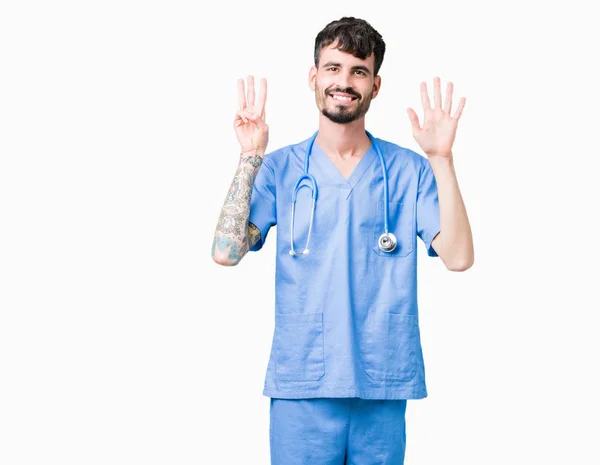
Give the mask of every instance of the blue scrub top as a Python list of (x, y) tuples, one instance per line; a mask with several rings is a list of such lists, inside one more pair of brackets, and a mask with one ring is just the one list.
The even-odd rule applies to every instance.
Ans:
[[(272, 226), (277, 225), (276, 268), (275, 325), (263, 394), (271, 398), (358, 397), (368, 399), (417, 399), (427, 397), (424, 363), (419, 330), (417, 295), (417, 235), (423, 241), (429, 256), (438, 256), (430, 243), (440, 230), (437, 186), (433, 172), (427, 158), (407, 148), (376, 138), (386, 163), (389, 188), (389, 231), (397, 237), (398, 245), (392, 253), (379, 250), (378, 238), (384, 232), (383, 187), (382, 168), (375, 148), (371, 145), (347, 180), (319, 146), (314, 143), (309, 161), (309, 173), (315, 177), (319, 189), (308, 255), (290, 256), (291, 198), (294, 186), (302, 173), (309, 139), (267, 153), (256, 177), (252, 193), (249, 220), (261, 230), (261, 240), (251, 250), (256, 251), (261, 248)], [(311, 213), (311, 188), (302, 186), (297, 195), (293, 245), (297, 253), (304, 250)]]

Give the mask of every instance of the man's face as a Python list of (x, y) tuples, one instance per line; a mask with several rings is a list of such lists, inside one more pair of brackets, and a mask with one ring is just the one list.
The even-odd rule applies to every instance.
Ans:
[[(366, 114), (370, 106), (370, 102), (377, 94), (380, 86), (381, 78), (374, 76), (374, 53), (364, 60), (355, 57), (351, 54), (335, 49), (336, 41), (334, 43), (322, 49), (319, 61), (319, 68), (312, 67), (309, 76), (310, 86), (315, 92), (315, 97), (317, 105), (322, 114), (335, 123), (346, 124), (358, 120)], [(348, 96), (352, 100), (347, 100)]]

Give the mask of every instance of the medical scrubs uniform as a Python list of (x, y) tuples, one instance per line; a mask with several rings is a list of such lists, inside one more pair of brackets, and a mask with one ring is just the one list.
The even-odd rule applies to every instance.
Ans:
[[(302, 400), (294, 405), (311, 404), (313, 412), (319, 402), (324, 412), (334, 412), (344, 405), (349, 413), (354, 404), (344, 404), (342, 399), (391, 401), (423, 398), (427, 396), (424, 365), (419, 328), (417, 296), (417, 236), (422, 240), (429, 257), (438, 256), (430, 244), (439, 231), (439, 209), (436, 180), (427, 158), (411, 150), (375, 137), (385, 159), (389, 190), (389, 231), (396, 236), (398, 243), (393, 252), (383, 252), (378, 245), (378, 238), (384, 232), (383, 171), (375, 146), (371, 145), (347, 180), (315, 141), (309, 160), (309, 172), (317, 181), (318, 195), (308, 255), (290, 256), (291, 199), (295, 184), (303, 171), (309, 139), (267, 153), (256, 177), (252, 193), (249, 220), (261, 230), (261, 240), (250, 249), (255, 252), (262, 247), (272, 226), (277, 225), (275, 307), (275, 327), (263, 394), (271, 398), (272, 422), (278, 424), (273, 412), (282, 411), (286, 406), (273, 411), (274, 403), (284, 400)], [(295, 251), (304, 251), (310, 221), (312, 200), (309, 180), (305, 180), (297, 195), (293, 236)], [(402, 407), (402, 403), (378, 402), (371, 405)], [(315, 463), (308, 460), (282, 463)], [(341, 404), (333, 404), (335, 397)]]

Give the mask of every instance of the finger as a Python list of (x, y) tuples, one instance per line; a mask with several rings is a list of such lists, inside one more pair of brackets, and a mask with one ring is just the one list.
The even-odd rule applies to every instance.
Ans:
[(452, 82), (448, 82), (447, 87), (445, 103), (444, 108), (444, 112), (450, 115), (452, 104), (452, 100), (453, 86)]
[(422, 104), (424, 108), (426, 111), (431, 110), (430, 102), (428, 94), (427, 87), (426, 83), (423, 80), (420, 85), (421, 92), (421, 96)]
[(459, 101), (458, 106), (454, 114), (455, 115), (451, 117), (456, 120), (457, 120), (460, 118), (461, 114), (466, 102), (466, 98), (464, 97), (462, 97)]
[(239, 106), (238, 111), (243, 112), (246, 108), (246, 104), (244, 80), (241, 78), (239, 79), (238, 80), (238, 102)]
[(244, 123), (248, 123), (248, 119), (246, 118), (245, 113), (246, 110), (241, 110), (243, 111), (238, 111), (236, 114), (236, 118), (237, 118), (241, 119)]
[(259, 96), (257, 112), (264, 118), (264, 110), (266, 102), (267, 92), (267, 82), (265, 78), (261, 78), (260, 92), (260, 96)]
[(236, 114), (234, 120), (234, 127), (238, 127), (244, 124), (243, 118), (242, 117), (239, 112), (236, 112)]
[(252, 108), (254, 106), (255, 102), (255, 92), (254, 79), (252, 75), (248, 75), (248, 102), (247, 100), (248, 107)]
[(434, 90), (433, 95), (434, 93), (434, 104), (435, 108), (440, 108), (441, 110), (441, 98), (440, 83), (440, 79), (439, 77), (435, 77), (433, 86)]
[(417, 131), (421, 130), (419, 121), (418, 116), (415, 111), (411, 108), (408, 108), (407, 111), (409, 118), (410, 119), (413, 131)]

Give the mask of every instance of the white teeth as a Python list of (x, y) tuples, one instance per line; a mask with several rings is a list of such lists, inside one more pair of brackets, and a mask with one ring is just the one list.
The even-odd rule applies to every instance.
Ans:
[(353, 99), (349, 97), (344, 97), (336, 95), (333, 95), (334, 100), (335, 99), (348, 101)]

